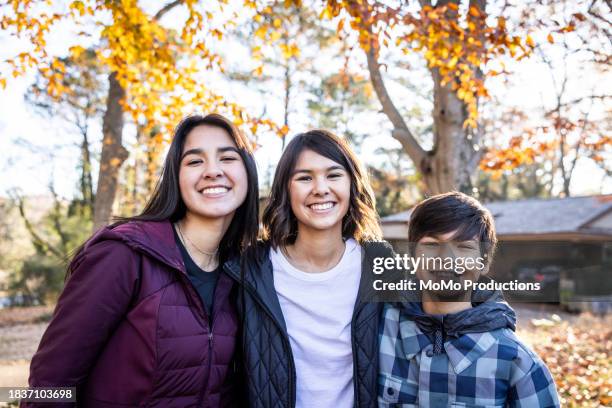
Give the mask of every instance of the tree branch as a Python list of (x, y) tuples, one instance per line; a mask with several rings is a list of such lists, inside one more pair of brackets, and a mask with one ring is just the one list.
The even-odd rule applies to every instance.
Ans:
[[(559, 108), (568, 106), (576, 104), (585, 100), (589, 100), (591, 101), (599, 99), (604, 100), (610, 98), (612, 98), (612, 95), (608, 94), (606, 95), (589, 95), (578, 98), (565, 102), (559, 104)], [(545, 113), (548, 115), (555, 112), (557, 110), (556, 108), (552, 110)]]
[(575, 149), (575, 154), (569, 171), (570, 180), (574, 172), (577, 162), (580, 157), (579, 153), (580, 153), (581, 146), (586, 136), (586, 131), (588, 120), (591, 110), (593, 104), (593, 100), (591, 99), (590, 107), (584, 112), (584, 116), (581, 129), (580, 131), (580, 135), (576, 144)]
[(53, 209), (50, 213), (50, 217), (52, 221), (53, 226), (60, 239), (59, 243), (63, 254), (63, 258), (66, 259), (69, 257), (68, 252), (69, 239), (69, 235), (64, 231), (62, 224), (61, 215), (62, 205), (53, 185), (53, 182), (49, 182), (49, 191), (51, 192), (53, 199)]
[(394, 128), (392, 136), (401, 143), (404, 149), (413, 161), (419, 166), (419, 171), (423, 162), (427, 155), (426, 151), (422, 148), (414, 136), (408, 128), (400, 113), (391, 100), (384, 83), (380, 70), (380, 66), (376, 58), (374, 47), (372, 47), (366, 52), (368, 69), (370, 74), (372, 84), (375, 91), (382, 106), (383, 111), (392, 123)]
[(32, 225), (26, 214), (24, 198), (20, 195), (16, 194), (15, 198), (17, 202), (17, 207), (20, 215), (25, 225), (26, 229), (30, 235), (32, 239), (35, 246), (37, 245), (43, 251), (54, 255), (56, 258), (64, 260), (64, 255), (49, 242), (43, 238), (36, 232), (36, 228)]
[(153, 16), (153, 20), (158, 21), (167, 13), (177, 6), (182, 4), (186, 1), (184, 0), (175, 0), (167, 4), (162, 8)]

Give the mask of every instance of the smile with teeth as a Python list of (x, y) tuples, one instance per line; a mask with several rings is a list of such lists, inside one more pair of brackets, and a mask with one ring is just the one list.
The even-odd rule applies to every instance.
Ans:
[(326, 202), (324, 203), (317, 203), (309, 205), (308, 207), (315, 211), (324, 211), (332, 208), (336, 204), (333, 202)]
[(208, 187), (210, 188), (205, 188), (202, 190), (201, 191), (202, 194), (221, 194), (225, 193), (229, 191), (229, 188), (227, 187)]

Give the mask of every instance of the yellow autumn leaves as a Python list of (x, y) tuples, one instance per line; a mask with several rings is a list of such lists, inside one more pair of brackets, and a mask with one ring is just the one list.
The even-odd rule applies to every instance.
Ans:
[[(209, 69), (223, 70), (221, 57), (212, 50), (211, 43), (224, 39), (225, 29), (233, 24), (225, 7), (227, 0), (208, 1), (184, 0), (179, 4), (188, 13), (179, 32), (164, 27), (135, 0), (72, 0), (64, 12), (52, 12), (51, 1), (43, 8), (34, 0), (7, 0), (7, 7), (12, 11), (0, 17), (0, 27), (26, 37), (33, 45), (33, 50), (6, 61), (13, 76), (19, 76), (34, 67), (48, 80), (48, 94), (56, 96), (68, 91), (62, 85), (61, 61), (47, 54), (47, 37), (51, 28), (60, 21), (69, 20), (78, 24), (86, 17), (102, 27), (99, 46), (95, 50), (100, 61), (112, 72), (116, 72), (119, 82), (128, 93), (123, 106), (136, 121), (147, 127), (162, 120), (167, 128), (190, 106), (213, 108), (221, 100), (202, 83), (202, 71)], [(345, 30), (345, 23), (358, 34), (360, 46), (366, 51), (379, 51), (379, 47), (396, 47), (405, 53), (416, 52), (422, 54), (431, 70), (441, 77), (441, 85), (450, 87), (465, 104), (468, 112), (464, 127), (477, 127), (479, 98), (488, 97), (485, 79), (500, 72), (489, 68), (489, 62), (506, 53), (517, 60), (526, 57), (537, 44), (529, 34), (524, 39), (510, 34), (505, 18), (492, 19), (475, 6), (463, 9), (453, 2), (437, 7), (425, 6), (414, 12), (406, 13), (380, 2), (323, 0), (319, 19), (338, 19), (337, 32)], [(278, 50), (282, 59), (288, 61), (300, 56), (300, 46), (292, 35), (291, 26), (299, 23), (291, 20), (294, 16), (282, 8), (301, 7), (300, 0), (280, 0), (269, 2), (243, 0), (242, 5), (253, 12), (252, 58), (258, 63), (251, 73), (259, 77), (264, 74), (263, 60), (271, 48)], [(70, 49), (72, 58), (78, 58), (85, 48), (75, 43)], [(6, 85), (7, 78), (0, 76), (0, 86)], [(554, 42), (553, 34), (548, 33), (548, 42)], [(570, 25), (557, 31), (571, 30)], [(217, 16), (227, 16), (220, 23)]]
[[(0, 27), (22, 37), (26, 37), (33, 45), (32, 49), (4, 62), (9, 66), (11, 75), (15, 77), (23, 75), (34, 67), (45, 80), (47, 94), (57, 98), (71, 90), (62, 83), (65, 67), (62, 60), (48, 53), (47, 38), (52, 28), (61, 21), (69, 21), (78, 27), (85, 21), (101, 28), (99, 40), (93, 49), (99, 62), (107, 72), (114, 72), (126, 96), (121, 102), (124, 112), (128, 113), (142, 131), (152, 134), (151, 144), (163, 144), (175, 125), (185, 114), (196, 109), (202, 111), (223, 111), (233, 115), (247, 126), (266, 126), (280, 134), (281, 130), (270, 121), (252, 118), (239, 106), (228, 102), (209, 88), (203, 81), (203, 73), (212, 69), (223, 70), (222, 58), (211, 50), (210, 44), (223, 38), (225, 28), (233, 24), (232, 18), (219, 21), (215, 16), (223, 14), (227, 1), (203, 2), (195, 0), (184, 0), (173, 5), (187, 10), (184, 22), (178, 31), (163, 26), (158, 19), (167, 11), (164, 4), (160, 5), (159, 15), (145, 12), (137, 0), (106, 1), (102, 0), (72, 0), (65, 8), (55, 7), (59, 12), (49, 12), (54, 6), (51, 1), (44, 4), (30, 0), (9, 0), (4, 15), (0, 15)], [(69, 47), (69, 57), (74, 64), (86, 50), (77, 38)], [(91, 36), (91, 25), (84, 27), (80, 35)], [(296, 48), (288, 47), (285, 54), (300, 52)], [(7, 78), (0, 76), (0, 86), (6, 86)], [(162, 131), (152, 132), (153, 127)]]

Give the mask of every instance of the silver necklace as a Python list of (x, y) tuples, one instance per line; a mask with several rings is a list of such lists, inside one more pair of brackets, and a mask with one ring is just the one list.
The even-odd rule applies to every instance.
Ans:
[(219, 250), (217, 246), (214, 252), (210, 252), (204, 251), (192, 242), (189, 238), (183, 231), (181, 227), (181, 222), (176, 223), (181, 240), (185, 243), (187, 242), (200, 253), (206, 255), (208, 258), (208, 263), (200, 265), (201, 269), (209, 266), (215, 257), (218, 253)]

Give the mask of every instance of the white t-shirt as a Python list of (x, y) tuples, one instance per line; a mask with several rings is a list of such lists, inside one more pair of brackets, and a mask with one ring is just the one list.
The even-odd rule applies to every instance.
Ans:
[(286, 324), (295, 364), (297, 379), (297, 408), (334, 408), (353, 407), (354, 402), (353, 379), (353, 363), (351, 337), (351, 322), (361, 276), (361, 248), (354, 239), (348, 239), (346, 244), (344, 253), (339, 263), (329, 271), (318, 273), (306, 273), (292, 266), (279, 249), (270, 253), (274, 275), (274, 284)]

